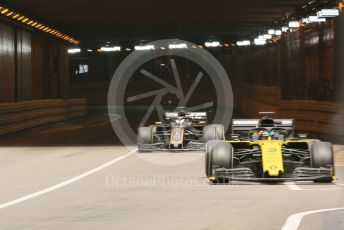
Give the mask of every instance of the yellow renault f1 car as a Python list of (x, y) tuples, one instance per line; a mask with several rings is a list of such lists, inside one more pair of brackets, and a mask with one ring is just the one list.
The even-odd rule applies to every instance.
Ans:
[[(308, 139), (304, 133), (294, 137), (294, 119), (271, 119), (272, 112), (261, 112), (262, 119), (234, 119), (232, 122), (232, 132), (230, 140), (208, 140), (206, 146), (206, 152), (205, 171), (208, 178), (212, 181), (219, 181), (225, 179), (229, 180), (248, 181), (303, 181), (310, 180), (316, 182), (331, 182), (334, 178), (334, 157), (332, 144), (328, 142), (324, 142), (314, 139)], [(247, 134), (242, 139), (239, 135), (243, 133)]]

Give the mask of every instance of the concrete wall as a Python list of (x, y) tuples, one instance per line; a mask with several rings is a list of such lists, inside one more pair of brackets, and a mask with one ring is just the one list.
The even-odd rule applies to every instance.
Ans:
[(344, 57), (343, 47), (343, 14), (340, 18), (321, 24), (303, 27), (296, 32), (285, 35), (279, 43), (266, 48), (249, 47), (235, 50), (232, 65), (236, 106), (248, 117), (258, 117), (258, 111), (275, 111), (279, 117), (295, 118), (297, 129), (310, 133), (315, 137), (344, 143), (344, 113), (343, 74), (342, 69)]
[(15, 101), (15, 88), (16, 90), (15, 81), (15, 48), (14, 29), (11, 27), (0, 23), (0, 102), (11, 101)]
[(344, 14), (341, 14), (337, 19), (336, 17), (335, 40), (335, 60), (336, 66), (335, 71), (336, 75), (335, 80), (334, 86), (335, 84), (335, 100), (338, 101), (344, 101)]
[(232, 71), (233, 69), (234, 80), (244, 83), (252, 85), (275, 86), (281, 88), (281, 97), (286, 100), (302, 99), (311, 100), (334, 101), (335, 87), (334, 37), (334, 30), (335, 24), (332, 19), (325, 24), (316, 24), (309, 26), (303, 27), (296, 32), (284, 35), (280, 42), (267, 48), (265, 47), (259, 48), (255, 47), (241, 48), (235, 50), (233, 56)]
[(47, 98), (68, 98), (69, 68), (69, 60), (66, 51), (66, 45), (59, 40), (55, 39), (37, 31), (26, 29), (13, 24), (0, 18), (0, 103)]

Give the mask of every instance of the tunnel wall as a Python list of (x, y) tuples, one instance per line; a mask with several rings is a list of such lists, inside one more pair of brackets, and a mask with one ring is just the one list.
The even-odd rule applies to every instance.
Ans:
[(0, 103), (7, 102), (23, 101), (36, 99), (53, 98), (68, 98), (68, 87), (69, 71), (68, 56), (66, 52), (66, 45), (60, 41), (42, 33), (24, 28), (11, 23), (0, 18)]
[(86, 112), (86, 99), (77, 98), (62, 100), (64, 99), (52, 99), (34, 100), (10, 103), (0, 103), (0, 136), (20, 131), (27, 129), (50, 124), (67, 121), (71, 119), (78, 118), (84, 116)]
[(334, 21), (331, 20), (324, 24), (315, 25), (303, 27), (296, 32), (285, 35), (278, 44), (272, 45), (268, 48), (264, 48), (250, 47), (236, 50), (233, 56), (233, 62), (234, 80), (250, 85), (255, 85), (272, 86), (280, 88), (281, 92), (281, 98), (285, 100), (292, 100), (296, 99), (307, 100), (334, 101), (334, 95), (335, 64), (334, 59)]
[(294, 118), (296, 122), (296, 129), (310, 133), (311, 136), (340, 142), (344, 141), (344, 111), (343, 98), (336, 96), (342, 92), (336, 85), (339, 77), (336, 73), (335, 51), (337, 50), (335, 38), (339, 34), (334, 30), (340, 23), (330, 19), (327, 23), (302, 27), (296, 32), (285, 35), (280, 42), (267, 48), (250, 47), (237, 49), (233, 52), (232, 61), (232, 67), (236, 107), (242, 111), (247, 117), (257, 117), (259, 111), (275, 111), (279, 117)]

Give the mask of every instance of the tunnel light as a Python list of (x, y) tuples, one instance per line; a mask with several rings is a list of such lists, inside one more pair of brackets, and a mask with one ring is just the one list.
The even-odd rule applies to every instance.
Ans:
[(216, 41), (212, 41), (214, 42), (205, 42), (205, 46), (208, 47), (219, 47), (220, 46), (220, 42)]
[(24, 15), (22, 15), (15, 11), (13, 11), (9, 8), (7, 8), (0, 6), (0, 14), (4, 15), (4, 16), (13, 21), (19, 22), (20, 23), (24, 23), (24, 24), (32, 27), (33, 28), (38, 29), (45, 33), (48, 33), (58, 38), (60, 38), (71, 43), (75, 44), (79, 44), (80, 42), (64, 34), (60, 33), (51, 33), (52, 29), (51, 29), (47, 26), (39, 23)]
[(275, 35), (275, 30), (274, 29), (270, 29), (269, 31), (268, 29), (268, 34), (271, 35)]
[(275, 33), (276, 36), (281, 36), (282, 35), (282, 31), (280, 30), (276, 30)]
[(16, 14), (11, 18), (15, 19), (19, 17), (20, 15), (21, 14)]
[(4, 14), (10, 10), (6, 9), (3, 9), (1, 12), (1, 14)]
[(339, 16), (339, 10), (337, 9), (324, 9), (317, 12), (317, 17), (322, 18), (330, 18)]
[(93, 50), (91, 49), (87, 49), (87, 52), (93, 52)]
[(310, 16), (308, 19), (311, 23), (316, 22), (326, 22), (326, 18), (320, 18), (317, 16)]
[(135, 46), (134, 49), (139, 51), (146, 50), (153, 50), (155, 48), (154, 45), (147, 45), (143, 46)]
[(287, 32), (289, 29), (290, 28), (285, 26), (280, 29), (284, 32)]
[(300, 26), (300, 22), (298, 21), (290, 21), (288, 25), (290, 29), (291, 28), (299, 28)]
[(246, 40), (242, 41), (238, 41), (236, 44), (239, 46), (246, 46), (251, 45), (251, 42), (249, 40)]
[(262, 36), (264, 37), (262, 38), (267, 39), (271, 39), (273, 37), (269, 34), (266, 34)]
[(179, 44), (169, 44), (169, 49), (182, 49), (187, 48), (187, 44), (183, 43)]
[(131, 51), (131, 49), (129, 48), (124, 49), (127, 51)]
[(304, 18), (302, 21), (307, 24), (321, 22), (326, 22), (326, 19), (324, 18), (319, 18), (316, 16), (309, 16), (308, 18)]
[(254, 44), (257, 45), (265, 45), (266, 44), (266, 40), (264, 39), (257, 38), (254, 40)]
[(81, 49), (79, 48), (71, 48), (73, 49), (68, 49), (68, 53), (70, 54), (79, 53), (81, 52)]
[(103, 52), (110, 52), (121, 51), (121, 47), (119, 46), (116, 46), (112, 47), (102, 47), (99, 49)]

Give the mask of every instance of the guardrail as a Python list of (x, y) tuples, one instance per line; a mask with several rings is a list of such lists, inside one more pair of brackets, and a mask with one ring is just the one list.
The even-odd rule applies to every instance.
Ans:
[(64, 99), (49, 99), (28, 101), (8, 103), (4, 103), (0, 104), (0, 135), (12, 133), (27, 129), (58, 122), (65, 121), (75, 118), (81, 117), (86, 114), (86, 100), (81, 98)]
[(326, 138), (337, 141), (342, 142), (344, 141), (344, 105), (337, 103), (322, 101), (293, 100), (292, 100), (288, 101), (282, 101), (279, 108), (277, 112), (279, 116), (287, 117), (291, 117), (295, 119), (296, 130), (300, 130), (316, 134), (321, 137)]
[(280, 90), (276, 87), (254, 86), (242, 84), (238, 84), (242, 93), (238, 93), (236, 98), (240, 101), (239, 105), (243, 114), (249, 117), (255, 118), (258, 116), (258, 112), (263, 111), (274, 111), (278, 117), (285, 118), (294, 118), (295, 122), (296, 130), (303, 131), (309, 133), (313, 136), (328, 140), (344, 143), (344, 104), (325, 101), (295, 100), (280, 100)]

